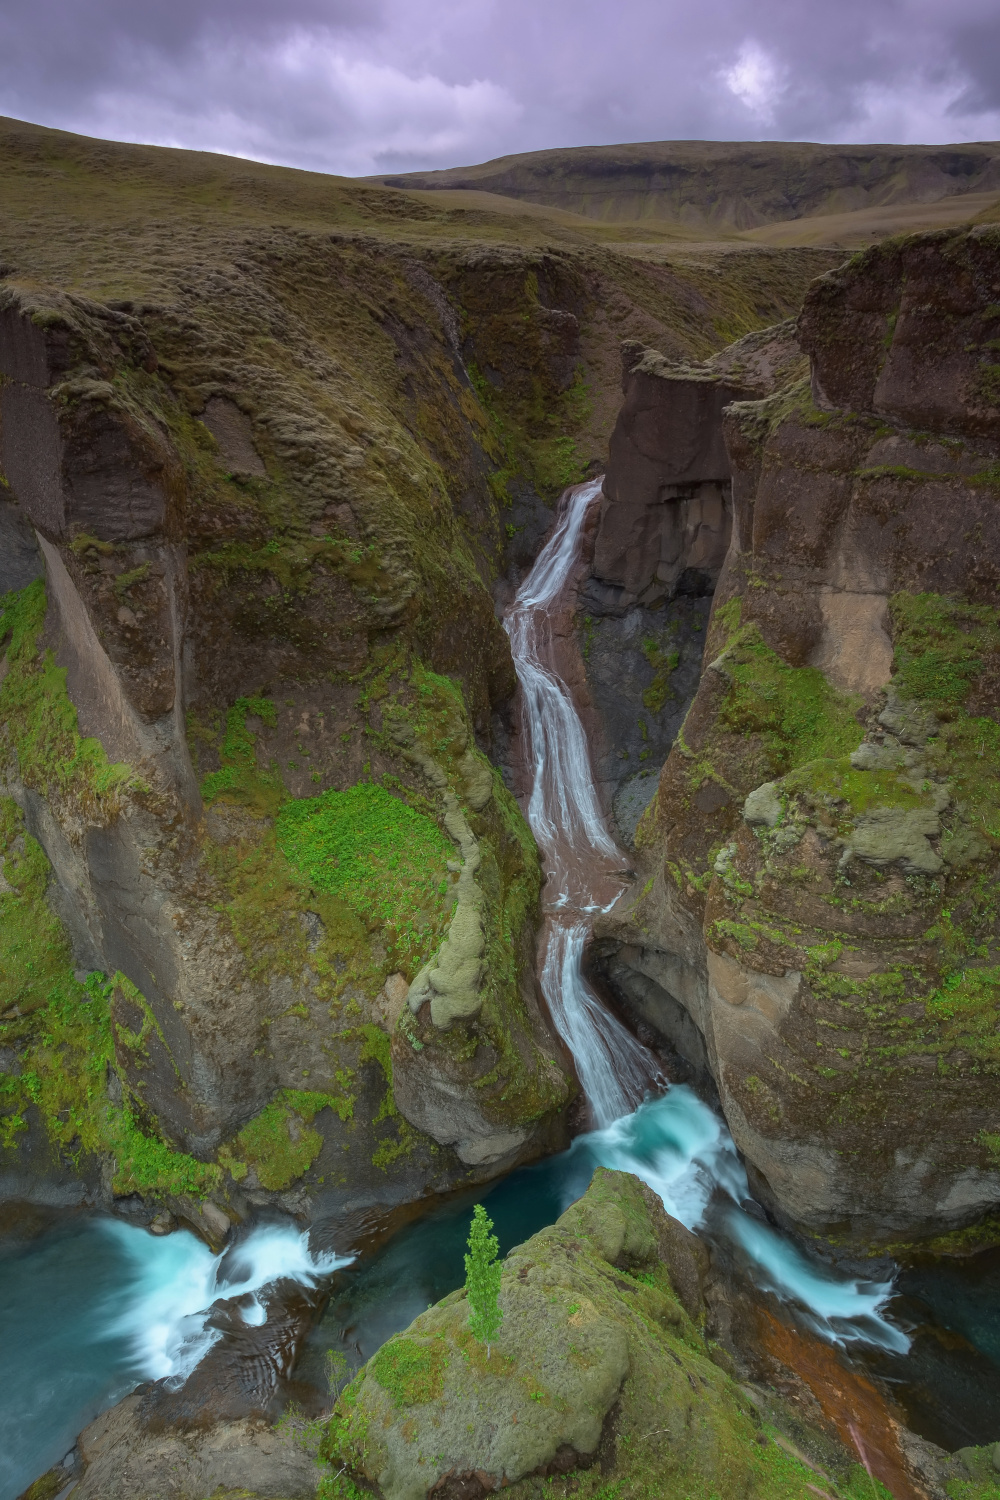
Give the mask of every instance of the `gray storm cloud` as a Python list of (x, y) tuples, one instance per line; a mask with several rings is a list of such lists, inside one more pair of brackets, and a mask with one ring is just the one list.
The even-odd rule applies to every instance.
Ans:
[(921, 142), (962, 141), (1000, 137), (1000, 8), (991, 0), (719, 0), (452, 0), (163, 0), (7, 0), (0, 12), (0, 113), (93, 135), (221, 151), (350, 175), (454, 165), (547, 146), (685, 138)]

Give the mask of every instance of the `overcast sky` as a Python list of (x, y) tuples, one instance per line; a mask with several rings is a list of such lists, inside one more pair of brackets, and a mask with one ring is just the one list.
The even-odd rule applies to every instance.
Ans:
[(934, 143), (1000, 138), (1000, 0), (0, 0), (0, 113), (101, 137), (213, 150), (352, 175), (476, 163), (506, 153), (556, 146), (688, 138)]

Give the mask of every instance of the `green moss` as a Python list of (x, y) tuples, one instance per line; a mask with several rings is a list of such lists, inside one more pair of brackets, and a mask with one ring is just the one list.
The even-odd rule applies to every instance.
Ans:
[(21, 590), (0, 596), (0, 647), (6, 643), (7, 672), (0, 684), (0, 766), (45, 796), (59, 796), (75, 798), (89, 817), (105, 822), (119, 810), (123, 793), (143, 785), (129, 765), (110, 763), (99, 740), (79, 736), (77, 714), (66, 690), (66, 670), (57, 666), (51, 650), (39, 651), (38, 641), (45, 624), (46, 600), (45, 586), (40, 579)]
[[(282, 780), (276, 772), (263, 769), (258, 763), (255, 734), (247, 728), (246, 719), (251, 715), (258, 717), (271, 728), (276, 724), (276, 710), (272, 700), (262, 696), (240, 697), (227, 711), (224, 734), (217, 748), (221, 765), (219, 770), (208, 774), (201, 781), (201, 793), (207, 805), (220, 801), (245, 806), (259, 816), (274, 817), (287, 795)], [(196, 733), (196, 727), (189, 722), (189, 735)]]
[(729, 938), (746, 951), (752, 951), (759, 946), (759, 938), (756, 932), (744, 924), (725, 919), (716, 919), (711, 925), (714, 936), (719, 940)]
[(429, 950), (449, 914), (450, 883), (446, 864), (455, 850), (433, 819), (420, 813), (378, 784), (360, 783), (343, 792), (332, 790), (316, 798), (288, 801), (279, 813), (276, 828), (278, 845), (291, 864), (306, 877), (312, 887), (342, 899), (367, 925), (387, 927), (393, 947), (413, 959)]
[(661, 712), (668, 699), (675, 697), (669, 685), (670, 676), (679, 664), (679, 651), (675, 649), (667, 649), (662, 640), (658, 641), (654, 636), (642, 640), (642, 650), (654, 674), (652, 682), (643, 692), (642, 699), (644, 705), (652, 714)]
[(392, 1397), (395, 1405), (399, 1408), (424, 1404), (437, 1398), (443, 1387), (444, 1372), (449, 1362), (449, 1351), (443, 1339), (433, 1339), (426, 1343), (419, 1343), (412, 1339), (397, 1337), (379, 1349), (368, 1367), (378, 1382)]
[(1000, 612), (986, 605), (972, 605), (955, 598), (929, 593), (917, 594), (897, 593), (890, 601), (894, 649), (894, 685), (903, 697), (921, 700), (936, 710), (946, 712), (965, 701), (972, 682), (982, 668), (984, 654), (1000, 650)]
[(997, 1017), (1000, 1010), (1000, 966), (971, 966), (953, 970), (927, 999), (926, 1012), (928, 1019), (941, 1022), (941, 1045), (949, 1051), (951, 1047), (960, 1046), (974, 1057), (985, 1060), (1000, 1061), (1000, 1035), (997, 1030)]
[[(238, 1135), (226, 1151), (226, 1163), (232, 1172), (232, 1163), (253, 1167), (262, 1187), (276, 1191), (285, 1189), (307, 1171), (322, 1149), (323, 1137), (319, 1131), (307, 1128), (322, 1109), (331, 1108), (343, 1122), (353, 1117), (355, 1100), (352, 1094), (333, 1095), (321, 1092), (286, 1089), (280, 1092)], [(351, 1078), (345, 1073), (338, 1073), (337, 1080), (345, 1089)]]
[(831, 814), (846, 825), (853, 824), (853, 820), (877, 807), (916, 808), (932, 805), (930, 790), (917, 789), (904, 774), (891, 770), (857, 771), (852, 766), (847, 755), (835, 758), (816, 759), (798, 767), (785, 776), (781, 786), (791, 794), (805, 793), (810, 800), (832, 808)]
[[(124, 1104), (112, 1106), (107, 1093), (108, 1073), (117, 1069), (110, 1003), (116, 987), (126, 991), (134, 1004), (138, 993), (121, 974), (110, 981), (93, 974), (84, 986), (74, 978), (70, 948), (64, 931), (45, 900), (51, 871), (40, 847), (25, 831), (19, 810), (10, 798), (0, 797), (0, 855), (4, 879), (11, 889), (0, 894), (0, 1045), (14, 1047), (20, 1071), (0, 1074), (0, 1145), (15, 1150), (31, 1109), (37, 1112), (53, 1149), (78, 1165), (85, 1155), (114, 1160), (114, 1191), (204, 1196), (222, 1177), (217, 1165), (200, 1162), (158, 1137), (138, 1116), (123, 1081)], [(138, 1048), (154, 1022), (147, 1022), (145, 1002), (138, 995), (144, 1014), (141, 1029), (125, 1038)]]
[(151, 563), (145, 562), (134, 568), (119, 575), (114, 579), (113, 589), (118, 599), (123, 599), (129, 590), (138, 583), (142, 582), (149, 576)]
[(719, 717), (720, 728), (739, 736), (759, 736), (772, 773), (779, 774), (805, 762), (847, 754), (858, 746), (863, 734), (855, 716), (862, 700), (836, 691), (817, 668), (790, 668), (764, 641), (754, 622), (737, 630), (717, 664), (730, 683)]
[(114, 1191), (123, 1195), (133, 1192), (156, 1196), (165, 1194), (204, 1197), (221, 1183), (222, 1173), (218, 1164), (202, 1162), (178, 1150), (159, 1138), (145, 1133), (138, 1125), (126, 1107), (118, 1119), (109, 1111), (109, 1147), (115, 1154)]

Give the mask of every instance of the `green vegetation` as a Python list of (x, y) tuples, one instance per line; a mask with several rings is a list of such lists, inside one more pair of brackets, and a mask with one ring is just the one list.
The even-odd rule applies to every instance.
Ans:
[(396, 1337), (380, 1348), (373, 1358), (369, 1367), (376, 1380), (390, 1395), (397, 1408), (426, 1404), (439, 1396), (443, 1387), (443, 1377), (449, 1361), (449, 1352), (443, 1340), (435, 1339), (422, 1343), (406, 1337)]
[(889, 601), (893, 627), (895, 677), (892, 682), (901, 696), (925, 701), (935, 712), (948, 715), (967, 698), (973, 679), (982, 671), (985, 656), (1000, 652), (1000, 614), (996, 609), (930, 593), (916, 594), (898, 593)]
[(431, 818), (419, 812), (382, 787), (372, 783), (360, 783), (342, 792), (332, 790), (319, 797), (286, 802), (277, 817), (277, 844), (292, 865), (306, 876), (312, 888), (340, 898), (368, 925), (389, 928), (393, 946), (410, 959), (426, 951), (448, 915), (450, 884), (446, 865), (455, 848)]
[(771, 775), (778, 775), (808, 761), (849, 754), (860, 743), (862, 732), (855, 716), (862, 700), (837, 692), (817, 668), (791, 668), (765, 643), (755, 623), (740, 627), (738, 600), (726, 607), (718, 612), (733, 631), (718, 665), (730, 685), (718, 719), (720, 728), (736, 735), (758, 737)]
[[(272, 726), (277, 722), (274, 701), (262, 696), (240, 698), (227, 710), (224, 734), (218, 746), (220, 769), (205, 776), (201, 783), (201, 793), (207, 805), (219, 800), (245, 806), (259, 816), (274, 816), (288, 794), (278, 773), (259, 768), (256, 747), (256, 737), (246, 726), (247, 715), (258, 716), (265, 725)], [(189, 715), (189, 734), (197, 738), (207, 738), (193, 719)]]
[(493, 1222), (489, 1219), (483, 1206), (478, 1203), (474, 1209), (468, 1240), (468, 1252), (464, 1258), (466, 1275), (465, 1290), (470, 1309), (469, 1328), (474, 1338), (486, 1344), (488, 1358), (490, 1346), (501, 1326), (503, 1315), (497, 1300), (501, 1282), (502, 1266), (497, 1259), (499, 1245), (497, 1237), (492, 1234)]
[(56, 666), (51, 650), (39, 651), (38, 641), (46, 619), (46, 591), (40, 579), (20, 591), (0, 596), (0, 648), (5, 648), (7, 671), (0, 684), (0, 764), (44, 796), (73, 799), (85, 815), (99, 822), (109, 820), (120, 807), (122, 795), (140, 785), (130, 766), (110, 764), (99, 740), (79, 736), (76, 710), (66, 692), (66, 670)]
[[(237, 1180), (245, 1176), (247, 1167), (253, 1167), (261, 1186), (269, 1190), (282, 1191), (307, 1171), (322, 1149), (323, 1137), (317, 1130), (307, 1128), (322, 1109), (331, 1108), (343, 1122), (353, 1116), (354, 1096), (346, 1092), (340, 1095), (284, 1089), (237, 1136), (233, 1144), (220, 1154), (220, 1160)], [(337, 1081), (346, 1089), (352, 1078), (345, 1072), (338, 1072)]]
[(83, 985), (74, 978), (68, 942), (45, 897), (51, 869), (39, 845), (25, 830), (16, 803), (0, 796), (0, 868), (7, 889), (0, 892), (0, 1046), (14, 1047), (19, 1068), (0, 1074), (0, 1146), (15, 1147), (33, 1111), (41, 1122), (54, 1152), (80, 1165), (86, 1156), (106, 1156), (115, 1160), (114, 1191), (204, 1195), (222, 1178), (219, 1167), (182, 1153), (150, 1131), (122, 1079), (123, 1105), (112, 1105), (106, 1092), (109, 1068), (121, 1077), (115, 1053), (116, 1029), (112, 1019), (112, 1001), (117, 990), (131, 1000), (138, 994), (121, 974), (110, 981), (95, 973)]
[(653, 636), (642, 640), (642, 650), (654, 674), (652, 682), (643, 692), (642, 699), (644, 706), (652, 713), (656, 714), (662, 711), (668, 699), (674, 696), (669, 684), (669, 678), (679, 665), (679, 651), (675, 649), (668, 649)]

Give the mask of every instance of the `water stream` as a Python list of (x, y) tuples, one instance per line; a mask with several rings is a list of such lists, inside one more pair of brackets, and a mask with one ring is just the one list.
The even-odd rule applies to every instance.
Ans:
[(722, 1245), (761, 1290), (780, 1297), (791, 1314), (833, 1344), (852, 1345), (901, 1389), (909, 1380), (923, 1429), (946, 1445), (992, 1440), (1000, 1385), (1000, 1253), (976, 1281), (961, 1270), (903, 1274), (890, 1318), (891, 1283), (841, 1276), (739, 1206), (749, 1197), (746, 1175), (723, 1119), (686, 1086), (668, 1086), (653, 1055), (603, 1006), (582, 975), (583, 950), (595, 916), (622, 893), (626, 859), (610, 835), (595, 789), (586, 737), (561, 668), (562, 644), (571, 638), (574, 575), (588, 508), (600, 493), (597, 482), (566, 493), (554, 533), (519, 592), (506, 622), (523, 691), (522, 729), (532, 781), (527, 814), (545, 860), (544, 921), (538, 975), (553, 1023), (571, 1052), (594, 1125), (564, 1152), (435, 1208), (358, 1264), (312, 1251), (307, 1237), (291, 1226), (257, 1225), (220, 1257), (184, 1230), (160, 1239), (116, 1220), (76, 1217), (29, 1241), (0, 1240), (0, 1500), (13, 1500), (29, 1482), (68, 1451), (84, 1424), (144, 1379), (180, 1383), (218, 1337), (207, 1318), (215, 1299), (241, 1297), (244, 1322), (260, 1324), (266, 1316), (267, 1288), (280, 1278), (334, 1287), (329, 1306), (306, 1346), (300, 1374), (322, 1388), (324, 1350), (339, 1348), (355, 1366), (427, 1306), (459, 1285), (471, 1202), (486, 1201), (505, 1252), (550, 1222), (584, 1191), (597, 1165), (631, 1171), (651, 1185), (673, 1216)]
[(244, 1323), (262, 1325), (267, 1312), (260, 1294), (282, 1277), (315, 1287), (351, 1258), (310, 1252), (308, 1235), (289, 1225), (258, 1225), (233, 1248), (218, 1256), (187, 1230), (161, 1237), (111, 1218), (73, 1218), (35, 1240), (0, 1245), (0, 1500), (12, 1500), (41, 1472), (71, 1449), (81, 1428), (100, 1411), (120, 1399), (140, 1381), (165, 1379), (178, 1386), (222, 1335), (207, 1322), (210, 1306), (219, 1298), (240, 1298)]
[(597, 1127), (585, 1146), (602, 1165), (635, 1172), (659, 1194), (667, 1210), (693, 1230), (701, 1226), (710, 1199), (721, 1195), (727, 1202), (715, 1221), (749, 1258), (760, 1286), (795, 1305), (817, 1333), (837, 1341), (861, 1340), (905, 1353), (910, 1339), (880, 1311), (892, 1293), (892, 1284), (839, 1277), (740, 1206), (750, 1197), (746, 1175), (723, 1121), (687, 1087), (664, 1088), (656, 1060), (602, 1005), (584, 980), (581, 957), (596, 912), (607, 909), (624, 889), (620, 872), (628, 860), (612, 839), (598, 801), (584, 729), (559, 666), (560, 646), (574, 602), (571, 587), (587, 513), (601, 491), (600, 480), (567, 491), (555, 529), (518, 593), (505, 622), (522, 691), (522, 730), (532, 782), (527, 815), (546, 864), (540, 982), (554, 1025), (569, 1048)]

